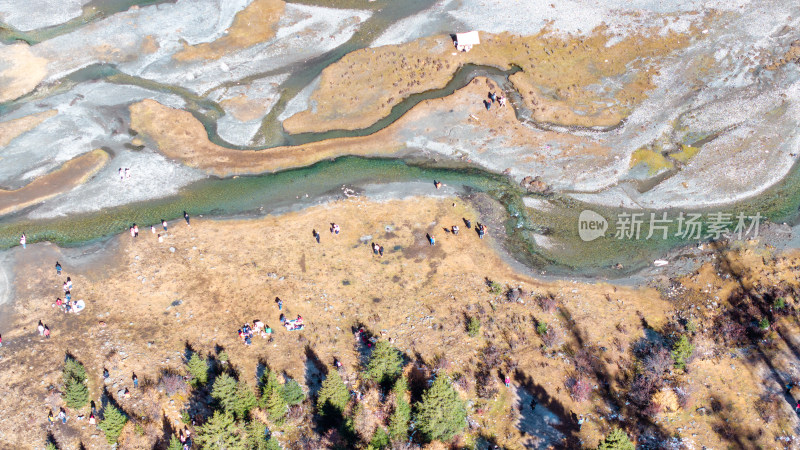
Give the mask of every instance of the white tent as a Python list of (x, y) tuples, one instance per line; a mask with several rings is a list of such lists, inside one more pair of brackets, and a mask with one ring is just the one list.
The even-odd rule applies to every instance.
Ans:
[(457, 33), (456, 38), (454, 43), (456, 47), (459, 51), (469, 51), (473, 45), (477, 45), (481, 43), (480, 42), (478, 31), (472, 31), (464, 33)]

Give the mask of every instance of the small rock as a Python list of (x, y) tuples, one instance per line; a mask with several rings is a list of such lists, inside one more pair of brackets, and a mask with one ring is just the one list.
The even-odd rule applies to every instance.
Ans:
[(169, 251), (174, 253), (176, 250), (174, 247), (170, 247), (169, 250)]

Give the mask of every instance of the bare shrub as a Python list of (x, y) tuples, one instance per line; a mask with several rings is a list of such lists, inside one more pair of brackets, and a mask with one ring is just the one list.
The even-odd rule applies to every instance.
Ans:
[(560, 340), (560, 336), (557, 330), (553, 327), (549, 327), (541, 336), (543, 342), (546, 347), (551, 348), (557, 347)]
[(746, 327), (725, 314), (717, 317), (715, 329), (715, 335), (718, 341), (724, 344), (738, 346), (742, 344), (746, 341)]
[(506, 293), (506, 295), (507, 301), (512, 302), (516, 302), (526, 294), (525, 291), (520, 288), (510, 288)]
[(481, 365), (478, 370), (475, 377), (476, 392), (477, 392), (479, 398), (488, 399), (494, 398), (498, 394), (499, 390), (494, 376), (493, 376), (489, 367), (485, 365)]
[(473, 386), (472, 377), (467, 374), (463, 374), (455, 377), (454, 382), (463, 392), (467, 393), (471, 392)]
[(669, 351), (664, 348), (658, 348), (644, 358), (642, 362), (643, 364), (643, 369), (657, 376), (662, 376), (674, 366), (674, 361)]
[(189, 387), (183, 376), (171, 373), (164, 373), (159, 380), (158, 385), (159, 390), (163, 390), (167, 395), (171, 396), (177, 393), (188, 393)]
[(452, 365), (448, 359), (445, 355), (441, 354), (436, 357), (433, 367), (434, 372), (438, 372), (442, 371), (446, 372), (450, 370)]
[(575, 354), (574, 359), (575, 366), (579, 373), (594, 373), (594, 357), (590, 353), (583, 349), (581, 349)]
[(481, 357), (483, 362), (486, 366), (493, 367), (497, 366), (500, 362), (501, 358), (501, 352), (494, 344), (490, 343), (482, 350)]
[(299, 404), (300, 405), (294, 405), (290, 406), (287, 414), (287, 418), (292, 421), (298, 421), (302, 419), (305, 415), (305, 409), (303, 405)]
[(567, 379), (565, 385), (571, 397), (574, 401), (581, 402), (588, 400), (592, 391), (592, 386), (586, 379), (579, 375)]
[(678, 404), (681, 408), (685, 409), (690, 406), (692, 398), (692, 390), (691, 385), (686, 384), (681, 386), (675, 387), (674, 390), (678, 400)]
[(646, 416), (653, 417), (664, 411), (663, 410), (663, 406), (657, 403), (651, 402), (644, 409), (643, 407), (642, 413)]
[(537, 303), (544, 311), (548, 312), (552, 312), (555, 308), (557, 304), (555, 297), (551, 293), (546, 295), (537, 295), (535, 299)]
[(629, 400), (633, 403), (642, 408), (648, 406), (652, 397), (653, 393), (661, 387), (661, 378), (648, 374), (639, 374), (634, 378), (628, 393)]

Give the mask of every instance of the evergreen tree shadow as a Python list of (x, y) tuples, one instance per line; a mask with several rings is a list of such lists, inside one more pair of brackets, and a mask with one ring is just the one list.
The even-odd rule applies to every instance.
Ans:
[(170, 420), (165, 416), (167, 415), (162, 415), (162, 435), (159, 439), (156, 445), (156, 448), (161, 449), (167, 449), (172, 438), (176, 434), (177, 430), (173, 426)]
[(415, 351), (413, 359), (407, 373), (409, 391), (412, 403), (415, 403), (421, 400), (423, 394), (433, 382), (432, 371), (430, 367), (419, 352)]
[(262, 390), (265, 384), (265, 374), (269, 372), (269, 365), (264, 357), (259, 357), (258, 362), (256, 369), (256, 376), (257, 384), (256, 384), (258, 391)]
[(328, 372), (328, 368), (320, 359), (314, 350), (308, 344), (305, 349), (306, 360), (305, 363), (305, 383), (309, 391), (308, 397), (312, 398), (315, 397), (319, 391), (323, 378)]
[(46, 444), (51, 444), (59, 448), (58, 443), (55, 438), (51, 430), (48, 430), (46, 436)]
[(123, 413), (129, 418), (135, 417), (136, 415), (127, 410), (110, 394), (105, 387), (101, 396), (101, 400), (102, 410), (99, 411), (98, 424), (100, 420), (104, 419), (104, 414), (106, 410), (110, 405), (114, 407)]
[(760, 448), (756, 442), (763, 433), (763, 429), (756, 430), (748, 429), (745, 424), (728, 413), (732, 408), (731, 404), (726, 404), (717, 397), (713, 397), (711, 402), (717, 407), (713, 408), (718, 416), (716, 421), (712, 424), (712, 430), (731, 445), (731, 447), (744, 449), (751, 448)]
[[(520, 394), (520, 404), (517, 405), (522, 416), (521, 422), (540, 425), (541, 420), (536, 408), (544, 407), (558, 418), (558, 423), (545, 424), (566, 438), (566, 443), (559, 442), (555, 444), (554, 448), (580, 448), (580, 443), (576, 433), (580, 430), (577, 423), (577, 417), (560, 402), (551, 396), (543, 385), (535, 382), (533, 378), (517, 368), (513, 378), (536, 403), (536, 407), (532, 409), (530, 400), (525, 404), (526, 397)], [(537, 436), (542, 431), (538, 430)]]

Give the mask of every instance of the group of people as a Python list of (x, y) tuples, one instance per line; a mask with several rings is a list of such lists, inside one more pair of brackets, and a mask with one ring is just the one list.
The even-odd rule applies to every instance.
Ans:
[(251, 326), (249, 323), (244, 324), (238, 331), (239, 338), (242, 340), (243, 344), (248, 346), (252, 344), (252, 337), (258, 335), (265, 339), (268, 338), (272, 341), (272, 329), (268, 327), (260, 320), (256, 319)]
[[(372, 241), (370, 245), (374, 255), (384, 256), (384, 247)], [(485, 224), (477, 223), (475, 229), (480, 239), (483, 239), (488, 229)], [(445, 228), (445, 232), (449, 232), (454, 235), (458, 235), (460, 230), (459, 225), (453, 225), (449, 228)], [(330, 223), (330, 233), (338, 235), (340, 231), (339, 225), (335, 223)], [(489, 96), (493, 101), (497, 101), (503, 105), (505, 100), (503, 96), (497, 97), (492, 91)], [(430, 246), (435, 246), (436, 241), (434, 236), (430, 233), (426, 233), (426, 238)], [(322, 238), (317, 230), (313, 228), (312, 235), (318, 244)], [(441, 181), (435, 180), (433, 182), (435, 189), (439, 189), (444, 185)], [(467, 228), (473, 228), (470, 219), (463, 218), (464, 222)]]
[(49, 327), (42, 322), (42, 320), (40, 320), (37, 327), (39, 335), (49, 339), (51, 333)]
[[(73, 286), (70, 276), (66, 280), (62, 285), (64, 292), (64, 299), (58, 297), (55, 302), (55, 307), (58, 307), (63, 313), (76, 313), (82, 310), (81, 302), (77, 300), (72, 300), (71, 290)], [(56, 265), (57, 274), (61, 275), (62, 267), (57, 260)]]
[[(168, 231), (168, 224), (165, 219), (161, 219), (161, 225), (163, 229), (163, 233), (157, 233), (156, 225), (150, 225), (151, 234), (156, 234), (159, 243), (163, 242), (167, 231)], [(129, 227), (129, 231), (132, 238), (135, 238), (139, 236), (139, 229), (138, 224), (134, 223)], [(186, 222), (187, 226), (190, 226), (190, 217), (187, 211), (183, 211), (183, 217)]]
[(67, 419), (66, 410), (62, 407), (61, 407), (58, 414), (54, 416), (54, 415), (51, 409), (49, 412), (48, 417), (48, 423), (51, 425), (55, 422), (56, 418), (62, 422), (62, 424), (66, 424), (67, 423)]
[(289, 331), (296, 331), (304, 329), (304, 323), (302, 318), (299, 314), (296, 319), (286, 319), (285, 315), (281, 313), (280, 318), (280, 323)]
[(131, 175), (131, 173), (130, 168), (119, 168), (118, 173), (120, 177), (120, 180), (129, 179)]
[(488, 100), (484, 100), (484, 105), (489, 111), (493, 103), (497, 102), (501, 108), (506, 105), (506, 98), (502, 93), (498, 96), (495, 92), (491, 91), (488, 95)]
[(368, 331), (363, 328), (365, 327), (359, 327), (354, 333), (355, 341), (360, 342), (370, 348), (378, 341), (377, 337), (371, 335)]

